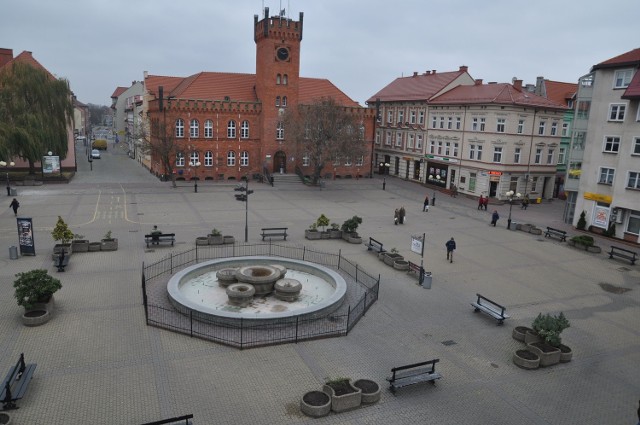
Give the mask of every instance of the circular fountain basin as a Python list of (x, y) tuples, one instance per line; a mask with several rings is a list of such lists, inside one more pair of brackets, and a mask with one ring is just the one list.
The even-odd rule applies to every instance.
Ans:
[[(299, 260), (261, 256), (248, 256), (212, 260), (190, 266), (171, 277), (167, 287), (169, 298), (174, 308), (184, 314), (192, 314), (194, 318), (234, 323), (241, 320), (264, 321), (295, 317), (320, 317), (331, 313), (339, 307), (346, 295), (347, 285), (343, 277), (335, 271), (322, 265)], [(258, 295), (257, 291), (251, 303), (244, 307), (230, 304), (225, 289), (218, 281), (217, 274), (219, 270), (233, 268), (239, 270), (249, 267), (258, 267), (268, 269), (279, 269), (273, 265), (279, 265), (286, 268), (286, 278), (298, 280), (302, 287), (300, 293), (294, 301), (281, 300), (272, 295)]]

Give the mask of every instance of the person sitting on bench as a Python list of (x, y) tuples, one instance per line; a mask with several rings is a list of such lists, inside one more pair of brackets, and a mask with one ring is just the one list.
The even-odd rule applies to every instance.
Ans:
[(159, 240), (158, 235), (161, 235), (162, 233), (158, 228), (158, 226), (154, 224), (153, 229), (150, 234), (152, 235), (152, 244), (156, 244), (157, 245), (159, 244)]

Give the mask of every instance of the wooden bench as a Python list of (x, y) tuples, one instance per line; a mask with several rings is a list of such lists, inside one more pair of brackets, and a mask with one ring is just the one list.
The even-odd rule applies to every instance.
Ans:
[(626, 259), (630, 261), (633, 266), (637, 258), (637, 253), (627, 249), (615, 246), (611, 246), (611, 251), (608, 253), (611, 260), (614, 256)]
[(263, 242), (265, 239), (265, 237), (269, 237), (270, 239), (273, 237), (283, 237), (285, 241), (288, 235), (287, 232), (288, 228), (284, 227), (279, 227), (281, 228), (262, 228), (262, 234), (261, 234)]
[(567, 233), (568, 232), (557, 229), (549, 227), (547, 227), (547, 229), (545, 233), (545, 237), (550, 237), (554, 236), (559, 238), (561, 242), (567, 241), (566, 240)]
[(158, 245), (161, 243), (171, 243), (171, 246), (174, 246), (175, 238), (175, 233), (163, 233), (161, 234), (149, 234), (145, 235), (145, 241), (148, 249), (150, 244), (154, 245)]
[(0, 400), (3, 405), (2, 410), (18, 409), (17, 408), (15, 401), (22, 399), (26, 392), (27, 388), (36, 368), (37, 364), (25, 364), (24, 358), (24, 354), (22, 353), (17, 363), (9, 371), (2, 384), (2, 390), (0, 393)]
[(387, 377), (386, 379), (390, 384), (389, 388), (394, 395), (396, 390), (403, 387), (425, 382), (429, 382), (435, 386), (435, 380), (443, 378), (441, 374), (435, 371), (435, 365), (440, 359), (434, 359), (429, 361), (408, 365), (397, 367), (391, 369), (392, 375), (391, 377)]
[(369, 243), (366, 244), (367, 248), (368, 251), (372, 251), (372, 250), (378, 253), (382, 253), (387, 251), (384, 248), (382, 243), (370, 237), (369, 239)]
[(68, 266), (70, 259), (70, 255), (58, 255), (58, 256), (54, 262), (54, 267), (57, 267), (57, 271), (60, 272), (65, 272), (66, 265), (67, 266)]
[(505, 319), (510, 318), (505, 313), (506, 308), (491, 300), (477, 293), (477, 301), (470, 304), (474, 307), (474, 312), (478, 312), (481, 311), (493, 317), (498, 320), (498, 325), (502, 325)]

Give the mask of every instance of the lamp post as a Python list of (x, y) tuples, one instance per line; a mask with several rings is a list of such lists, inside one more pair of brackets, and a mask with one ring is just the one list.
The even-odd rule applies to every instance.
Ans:
[(511, 230), (511, 218), (513, 202), (514, 198), (518, 199), (522, 196), (521, 195), (520, 193), (516, 193), (515, 194), (513, 190), (511, 190), (505, 193), (509, 201), (510, 206), (509, 210), (509, 214), (507, 222), (507, 229)]
[(197, 183), (198, 179), (199, 178), (197, 173), (198, 169), (201, 164), (199, 161), (193, 162), (194, 161), (190, 162), (190, 166), (194, 167), (196, 171), (195, 170), (194, 187), (194, 192), (197, 193), (198, 191), (198, 187)]
[(0, 166), (2, 167), (6, 167), (6, 186), (7, 196), (10, 196), (11, 194), (10, 186), (9, 167), (14, 167), (15, 163), (14, 162), (10, 162), (8, 163), (4, 161), (0, 161)]
[(255, 191), (248, 189), (249, 180), (247, 176), (244, 177), (245, 182), (245, 186), (237, 185), (234, 189), (234, 191), (243, 192), (245, 193), (236, 194), (235, 196), (237, 201), (245, 202), (245, 243), (249, 242), (248, 241), (248, 201), (249, 195)]

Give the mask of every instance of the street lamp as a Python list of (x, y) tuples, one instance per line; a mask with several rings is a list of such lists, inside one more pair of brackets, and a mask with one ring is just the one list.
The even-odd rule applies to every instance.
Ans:
[(190, 162), (190, 166), (194, 167), (196, 171), (195, 173), (194, 184), (194, 192), (197, 193), (198, 191), (197, 186), (198, 176), (197, 171), (201, 164), (199, 161), (193, 162), (194, 161)]
[(510, 205), (509, 212), (509, 214), (507, 222), (507, 229), (511, 230), (511, 218), (513, 202), (514, 198), (518, 199), (522, 196), (521, 195), (520, 193), (516, 193), (512, 190), (509, 191), (504, 194), (506, 195)]
[(245, 186), (237, 185), (234, 189), (234, 191), (243, 192), (235, 195), (236, 200), (243, 202), (245, 202), (245, 243), (249, 242), (248, 241), (248, 201), (249, 195), (255, 191), (248, 189), (248, 185), (249, 181), (247, 176), (244, 177), (245, 182)]
[(6, 184), (7, 196), (11, 196), (10, 184), (9, 171), (9, 167), (14, 167), (15, 163), (14, 162), (10, 162), (8, 163), (4, 161), (0, 161), (0, 166), (2, 167), (6, 167)]

